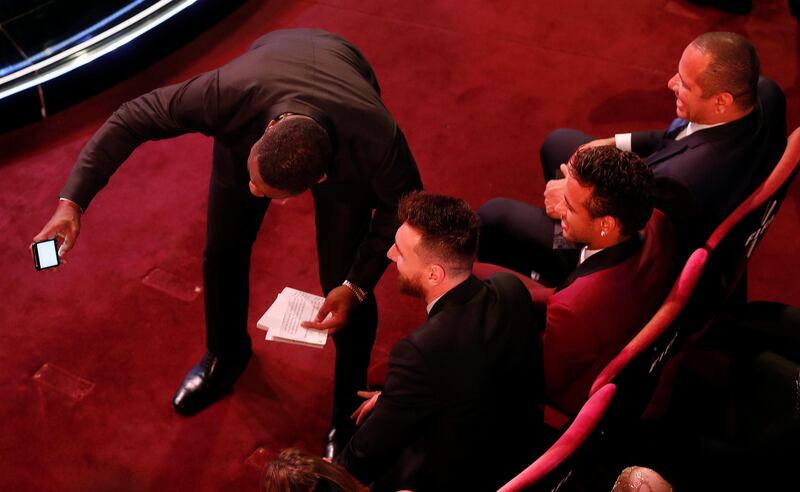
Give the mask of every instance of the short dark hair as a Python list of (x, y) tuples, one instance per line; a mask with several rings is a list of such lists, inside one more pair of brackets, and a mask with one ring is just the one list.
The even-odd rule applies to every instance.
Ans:
[(572, 177), (583, 187), (593, 187), (592, 194), (585, 204), (591, 216), (596, 218), (608, 215), (616, 218), (621, 225), (622, 235), (629, 236), (644, 228), (652, 213), (654, 180), (652, 172), (642, 159), (632, 152), (623, 151), (613, 146), (597, 146), (578, 151), (573, 156), (570, 162), (569, 171)]
[(325, 173), (332, 159), (332, 145), (327, 133), (321, 125), (309, 117), (289, 117), (266, 129), (264, 135), (256, 144), (255, 148), (259, 172), (265, 183), (274, 188), (294, 194), (299, 194), (313, 186)]
[(710, 56), (709, 66), (699, 75), (699, 83), (703, 91), (704, 98), (720, 92), (728, 92), (732, 94), (737, 104), (743, 109), (750, 109), (757, 102), (757, 90), (760, 68), (760, 62), (756, 51), (752, 44), (744, 37), (738, 34), (729, 32), (708, 32), (697, 37), (692, 43), (700, 52)]
[(478, 246), (480, 223), (477, 215), (464, 200), (448, 196), (416, 192), (412, 192), (401, 199), (398, 210), (398, 218), (423, 234), (420, 243), (425, 252), (434, 256), (456, 271), (470, 271), (475, 260)]

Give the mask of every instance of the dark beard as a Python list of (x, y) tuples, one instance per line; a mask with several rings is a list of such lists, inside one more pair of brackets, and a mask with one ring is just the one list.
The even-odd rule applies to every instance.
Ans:
[(419, 282), (409, 278), (403, 276), (398, 274), (397, 282), (400, 293), (416, 298), (423, 299), (424, 297), (424, 292)]

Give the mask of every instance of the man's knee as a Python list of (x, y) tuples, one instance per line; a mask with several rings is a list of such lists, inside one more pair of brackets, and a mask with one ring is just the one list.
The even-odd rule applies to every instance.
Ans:
[(551, 132), (545, 139), (540, 149), (540, 157), (543, 169), (545, 179), (550, 180), (555, 178), (560, 165), (567, 162), (571, 156), (579, 146), (592, 140), (592, 137), (578, 130), (565, 128), (560, 128)]
[(505, 218), (510, 204), (513, 200), (506, 198), (498, 197), (489, 200), (478, 209), (477, 213), (480, 219), (481, 229), (494, 229), (500, 226), (505, 222)]
[(565, 152), (569, 152), (569, 149), (565, 149), (570, 142), (574, 140), (573, 135), (576, 130), (564, 128), (558, 128), (547, 135), (540, 149), (540, 157), (544, 163), (553, 160), (559, 160)]

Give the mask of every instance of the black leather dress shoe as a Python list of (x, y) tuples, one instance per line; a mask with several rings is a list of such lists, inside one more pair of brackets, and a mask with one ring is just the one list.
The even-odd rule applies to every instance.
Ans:
[(197, 413), (224, 396), (232, 390), (235, 383), (246, 367), (251, 355), (249, 352), (239, 357), (222, 360), (210, 352), (206, 352), (200, 362), (190, 370), (174, 395), (172, 403), (176, 412), (182, 415), (192, 415)]

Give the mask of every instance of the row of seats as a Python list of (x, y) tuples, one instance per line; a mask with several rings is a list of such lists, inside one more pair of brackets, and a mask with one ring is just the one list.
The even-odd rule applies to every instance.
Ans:
[[(594, 380), (586, 402), (577, 414), (563, 419), (569, 423), (549, 449), (538, 459), (499, 490), (509, 492), (531, 489), (558, 490), (570, 480), (579, 464), (580, 451), (594, 438), (634, 424), (642, 415), (655, 392), (666, 364), (690, 344), (694, 343), (715, 319), (731, 309), (731, 305), (741, 301), (735, 294), (744, 290), (747, 263), (777, 213), (800, 166), (800, 127), (790, 135), (784, 155), (767, 179), (716, 228), (704, 245), (689, 256), (665, 301), (645, 326), (605, 367)], [(546, 414), (546, 424), (562, 428), (557, 418), (547, 417), (555, 414), (551, 411)]]

